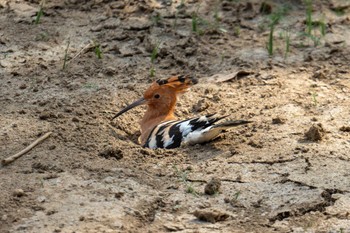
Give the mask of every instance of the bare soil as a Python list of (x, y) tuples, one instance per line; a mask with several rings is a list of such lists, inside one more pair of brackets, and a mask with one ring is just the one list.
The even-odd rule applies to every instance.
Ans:
[[(12, 163), (0, 168), (0, 232), (275, 232), (350, 232), (350, 131), (350, 76), (349, 72), (350, 56), (350, 1), (312, 1), (314, 27), (311, 36), (306, 35), (306, 7), (303, 1), (266, 1), (268, 6), (262, 7), (262, 1), (130, 0), (113, 1), (109, 0), (51, 0), (46, 2), (39, 24), (33, 23), (40, 4), (39, 0), (0, 0), (0, 160), (16, 153), (47, 132), (52, 131), (52, 135), (32, 150)], [(209, 113), (228, 114), (230, 119), (242, 119), (255, 121), (249, 125), (236, 128), (223, 134), (211, 143), (169, 150), (152, 150), (143, 148), (138, 144), (139, 128), (138, 122), (146, 108), (140, 107), (128, 112), (111, 123), (110, 119), (119, 110), (140, 97), (149, 84), (156, 79), (178, 74), (191, 74), (199, 79), (199, 83), (179, 99), (176, 115), (181, 119)], [(270, 11), (275, 12), (283, 6), (288, 9), (274, 29), (274, 55), (269, 57), (266, 47), (270, 30)], [(101, 46), (102, 59), (98, 58), (94, 48), (89, 48), (90, 41)], [(205, 187), (212, 180), (216, 180), (215, 190), (205, 193)], [(151, 64), (151, 53), (158, 44), (157, 57)], [(290, 34), (290, 51), (286, 54), (286, 37)], [(65, 51), (67, 51), (67, 65), (63, 70)], [(324, 36), (321, 29), (322, 22), (325, 26)], [(156, 74), (151, 78), (152, 66)]]

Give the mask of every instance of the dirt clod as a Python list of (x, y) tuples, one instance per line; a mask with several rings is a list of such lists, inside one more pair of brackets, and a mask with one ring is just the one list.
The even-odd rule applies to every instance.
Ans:
[(213, 195), (219, 192), (220, 186), (221, 186), (221, 182), (220, 179), (216, 178), (212, 178), (209, 183), (208, 182), (204, 189), (205, 194), (209, 195)]
[(99, 153), (98, 155), (100, 156), (108, 159), (109, 158), (114, 158), (118, 160), (123, 158), (123, 154), (121, 150), (117, 148), (107, 147), (109, 148), (107, 148), (100, 152)]
[(338, 130), (345, 132), (350, 132), (350, 126), (343, 126)]
[(193, 110), (196, 112), (202, 112), (209, 108), (210, 105), (207, 100), (203, 99), (202, 99), (198, 101), (196, 105), (194, 105)]
[(19, 88), (22, 89), (22, 90), (27, 88), (27, 85), (24, 83), (20, 85)]
[(39, 116), (39, 119), (42, 120), (47, 120), (51, 118), (57, 118), (57, 115), (52, 112), (48, 111), (46, 111), (42, 112)]
[(321, 123), (319, 123), (311, 126), (310, 128), (305, 134), (306, 139), (310, 141), (320, 141), (324, 137), (325, 131)]
[(214, 223), (220, 221), (225, 221), (230, 215), (227, 213), (223, 211), (215, 209), (206, 209), (202, 210), (197, 210), (192, 214), (200, 220), (203, 221)]
[(272, 124), (284, 124), (286, 121), (286, 119), (279, 117), (274, 118), (272, 120)]
[(21, 189), (15, 189), (13, 192), (13, 196), (17, 197), (21, 197), (25, 195), (25, 192)]

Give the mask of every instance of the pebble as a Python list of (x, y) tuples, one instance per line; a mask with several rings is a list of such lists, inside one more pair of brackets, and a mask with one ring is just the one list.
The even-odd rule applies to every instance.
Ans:
[(13, 192), (13, 196), (20, 197), (24, 196), (25, 194), (25, 192), (21, 189), (15, 189)]

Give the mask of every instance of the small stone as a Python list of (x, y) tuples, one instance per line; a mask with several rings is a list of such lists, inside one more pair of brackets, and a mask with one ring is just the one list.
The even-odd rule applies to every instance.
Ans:
[(37, 199), (38, 202), (41, 203), (45, 202), (46, 201), (46, 197), (44, 196), (39, 196)]
[(167, 223), (163, 225), (166, 230), (169, 231), (173, 232), (177, 231), (181, 231), (185, 229), (184, 226), (180, 225), (181, 224), (171, 223)]
[(79, 118), (75, 117), (73, 117), (72, 120), (74, 122), (79, 122), (80, 121)]
[(80, 216), (79, 219), (79, 221), (84, 221), (85, 219), (85, 217), (84, 216)]
[(315, 122), (319, 120), (315, 117), (313, 117), (312, 116), (311, 121)]
[(16, 189), (13, 191), (13, 195), (17, 197), (21, 197), (25, 195), (25, 192), (21, 189)]
[(1, 219), (2, 221), (6, 221), (8, 217), (5, 213), (4, 215), (2, 215)]
[(118, 192), (114, 194), (114, 197), (118, 199), (119, 199), (124, 196), (124, 192)]
[(205, 194), (209, 195), (213, 195), (219, 192), (220, 187), (221, 185), (221, 181), (217, 178), (212, 178), (210, 182), (205, 186), (204, 190)]
[(51, 145), (47, 148), (50, 150), (52, 150), (56, 149), (56, 145)]
[(24, 83), (20, 85), (19, 88), (22, 89), (26, 89), (27, 87), (28, 86)]

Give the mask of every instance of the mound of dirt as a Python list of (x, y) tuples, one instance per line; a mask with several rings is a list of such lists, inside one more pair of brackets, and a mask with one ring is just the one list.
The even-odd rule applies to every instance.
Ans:
[(313, 124), (305, 134), (306, 139), (310, 141), (315, 141), (313, 142), (321, 141), (323, 138), (325, 134), (325, 131), (321, 123), (317, 123), (319, 124)]

